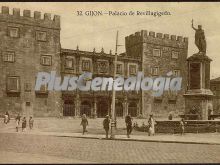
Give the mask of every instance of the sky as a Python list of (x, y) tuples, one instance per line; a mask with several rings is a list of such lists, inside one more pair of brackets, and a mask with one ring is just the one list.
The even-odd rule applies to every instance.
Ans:
[[(204, 28), (207, 45), (207, 55), (213, 60), (211, 63), (211, 79), (213, 78), (220, 77), (220, 54), (219, 56), (220, 48), (220, 2), (202, 2), (198, 3), (192, 2), (138, 2), (53, 2), (0, 2), (0, 6), (6, 6), (10, 7), (10, 13), (12, 13), (12, 8), (20, 8), (21, 10), (28, 9), (32, 11), (41, 11), (43, 18), (43, 13), (51, 13), (53, 15), (61, 15), (61, 48), (74, 49), (78, 46), (80, 50), (91, 51), (95, 48), (97, 53), (102, 50), (102, 46), (107, 54), (111, 49), (114, 54), (115, 49), (116, 35), (117, 29), (119, 32), (119, 45), (125, 45), (125, 37), (138, 31), (145, 30), (179, 36), (188, 37), (189, 41), (188, 56), (198, 52), (198, 50), (194, 43), (194, 31), (191, 27), (191, 21), (193, 18), (195, 27), (199, 24)], [(129, 16), (131, 15), (123, 16), (111, 16), (107, 15), (99, 16), (77, 16), (77, 11), (82, 11), (84, 15), (85, 11), (100, 11), (105, 12), (112, 11), (125, 12), (129, 13), (129, 11), (150, 11), (154, 12), (158, 11), (162, 12), (167, 11), (171, 13), (171, 15), (158, 17), (150, 16)], [(118, 53), (125, 52), (125, 46), (118, 47)]]

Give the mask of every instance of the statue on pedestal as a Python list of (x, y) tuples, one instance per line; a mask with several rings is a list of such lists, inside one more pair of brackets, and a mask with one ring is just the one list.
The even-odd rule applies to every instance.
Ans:
[(199, 53), (203, 53), (205, 56), (206, 52), (206, 42), (205, 37), (204, 30), (203, 30), (201, 25), (198, 25), (198, 29), (195, 28), (193, 24), (193, 19), (192, 22), (192, 27), (195, 31), (195, 44), (199, 50)]
[(184, 93), (185, 101), (185, 116), (192, 120), (208, 120), (209, 112), (210, 114), (208, 106), (212, 107), (213, 94), (211, 90), (210, 89), (210, 64), (212, 60), (206, 55), (206, 43), (204, 31), (201, 25), (198, 25), (198, 29), (196, 29), (193, 25), (193, 19), (192, 21), (192, 27), (195, 31), (195, 44), (199, 50), (199, 52), (194, 54), (191, 56), (187, 58), (188, 72), (188, 76), (189, 74), (188, 81), (187, 79), (189, 85), (187, 90), (185, 94)]

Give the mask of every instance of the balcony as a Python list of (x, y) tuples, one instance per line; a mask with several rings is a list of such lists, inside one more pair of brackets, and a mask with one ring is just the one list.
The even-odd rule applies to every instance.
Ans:
[(11, 90), (7, 89), (6, 92), (8, 97), (19, 97), (21, 92), (19, 89), (15, 90), (13, 90), (9, 89)]
[(38, 90), (40, 91), (35, 91), (35, 93), (36, 97), (41, 98), (49, 97), (48, 96), (48, 92), (49, 94), (48, 90)]

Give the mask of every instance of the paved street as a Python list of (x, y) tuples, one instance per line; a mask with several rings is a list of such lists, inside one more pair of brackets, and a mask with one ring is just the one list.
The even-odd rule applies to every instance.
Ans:
[(35, 154), (12, 152), (4, 151), (0, 151), (1, 159), (0, 158), (0, 163), (17, 163), (21, 164), (25, 162), (26, 163), (43, 163), (41, 164), (50, 163), (58, 163), (62, 164), (69, 163), (94, 163), (92, 162), (91, 162), (67, 158), (54, 156), (50, 156), (42, 154)]
[(40, 135), (30, 135), (19, 133), (0, 133), (0, 152), (4, 157), (0, 159), (1, 163), (7, 163), (4, 154), (9, 157), (8, 163), (12, 163), (17, 162), (21, 163), (22, 161), (26, 162), (26, 159), (33, 159), (32, 162), (39, 163), (45, 158), (45, 163), (54, 163), (63, 161), (65, 163), (69, 162), (76, 163), (84, 162), (95, 163), (165, 163), (216, 163), (220, 162), (219, 152), (220, 154), (220, 145), (190, 144), (164, 143), (147, 142), (127, 141), (118, 141), (94, 139), (85, 139), (69, 137), (60, 137)]

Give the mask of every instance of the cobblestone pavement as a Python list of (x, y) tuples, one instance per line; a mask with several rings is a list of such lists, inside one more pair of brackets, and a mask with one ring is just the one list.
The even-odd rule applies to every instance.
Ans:
[[(38, 154), (66, 159), (72, 159), (74, 164), (74, 160), (80, 160), (86, 162), (109, 163), (219, 163), (220, 161), (219, 152), (220, 154), (220, 146), (218, 145), (193, 144), (161, 143), (150, 142), (124, 141), (101, 140), (97, 139), (83, 139), (68, 137), (58, 137), (50, 136), (34, 135), (18, 133), (19, 134), (9, 133), (0, 133), (0, 153), (3, 152), (23, 153), (30, 154), (29, 159), (33, 157)], [(13, 159), (13, 153), (11, 158)], [(22, 153), (20, 156), (22, 157)]]
[[(154, 136), (148, 136), (147, 134), (143, 135), (135, 135), (132, 133), (129, 139), (128, 137), (127, 139), (127, 135), (117, 134), (116, 133), (114, 141), (115, 140), (138, 141), (147, 142), (153, 142), (172, 143), (178, 143), (197, 144), (205, 144), (216, 145), (220, 145), (220, 133), (203, 133), (199, 134), (189, 133), (183, 135), (177, 134), (157, 134)], [(80, 138), (99, 139), (105, 139), (105, 134), (94, 134), (88, 133), (88, 132), (83, 135), (82, 133), (68, 133), (62, 132), (64, 133), (58, 132), (44, 132), (37, 130), (27, 130), (23, 132), (19, 131), (20, 132), (16, 132), (11, 130), (1, 130), (0, 128), (0, 133), (11, 133), (18, 134), (20, 133), (30, 135), (41, 135), (48, 136), (65, 137)]]
[(1, 158), (0, 159), (0, 163), (13, 163), (13, 164), (17, 163), (21, 164), (25, 162), (26, 163), (34, 164), (37, 163), (47, 164), (48, 163), (57, 163), (62, 164), (77, 163), (83, 164), (81, 163), (92, 164), (95, 162), (91, 162), (85, 161), (72, 159), (60, 157), (54, 156), (49, 156), (41, 154), (37, 154), (21, 153), (10, 152), (4, 151), (0, 151)]

